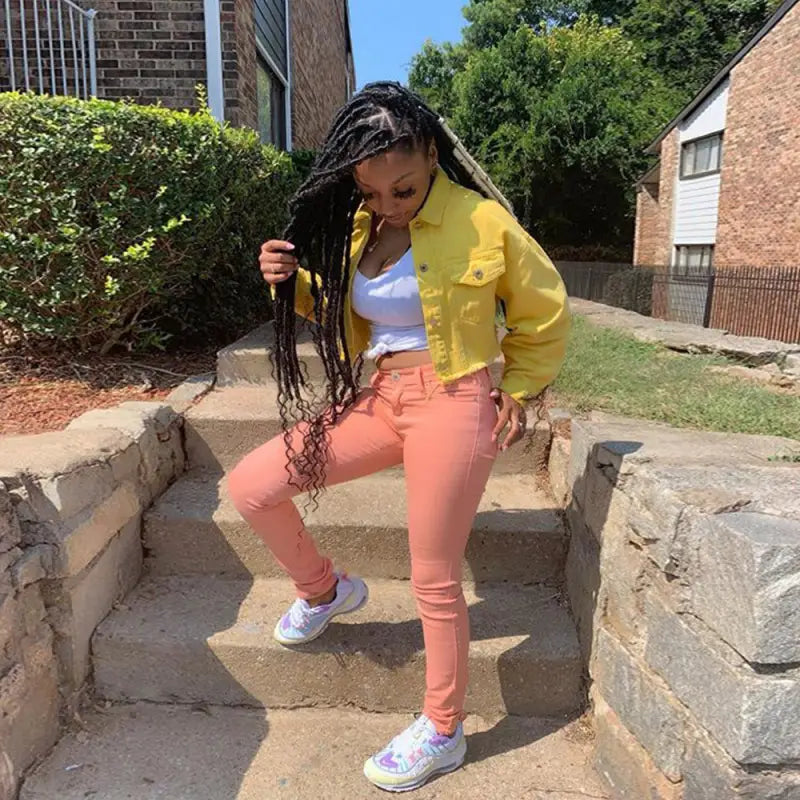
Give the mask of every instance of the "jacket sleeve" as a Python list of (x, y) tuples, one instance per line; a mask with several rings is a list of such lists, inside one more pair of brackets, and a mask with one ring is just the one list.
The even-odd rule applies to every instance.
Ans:
[(521, 403), (534, 397), (556, 378), (564, 359), (571, 323), (565, 286), (557, 270), (542, 248), (514, 219), (503, 210), (507, 217), (504, 243), (506, 270), (499, 278), (496, 293), (505, 303), (507, 336), (500, 342), (505, 361), (505, 368), (500, 388)]
[[(311, 294), (311, 276), (309, 271), (301, 267), (297, 271), (295, 294), (295, 310), (298, 315), (306, 319), (314, 321), (314, 300)], [(270, 289), (273, 302), (276, 296), (276, 288), (273, 284)]]

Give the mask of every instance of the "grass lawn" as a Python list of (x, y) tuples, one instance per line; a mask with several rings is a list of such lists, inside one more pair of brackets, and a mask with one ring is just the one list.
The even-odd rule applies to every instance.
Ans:
[(776, 435), (800, 439), (800, 397), (774, 391), (707, 370), (709, 366), (735, 363), (723, 357), (675, 353), (662, 346), (638, 341), (623, 332), (597, 327), (575, 314), (572, 335), (565, 364), (553, 387), (556, 404), (577, 412), (602, 410), (626, 416), (662, 421), (675, 426), (716, 431)]

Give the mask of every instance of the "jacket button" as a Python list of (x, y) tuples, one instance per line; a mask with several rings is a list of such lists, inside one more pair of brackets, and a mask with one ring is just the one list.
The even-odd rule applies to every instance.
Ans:
[(423, 273), (428, 271), (428, 266), (426, 263), (422, 263), (419, 268), (422, 273), (423, 271)]
[(439, 321), (438, 317), (431, 317), (429, 321), (431, 327), (436, 328), (434, 327), (438, 327), (439, 323)]
[(480, 280), (483, 276), (483, 271), (479, 269), (477, 269), (473, 271), (473, 275), (476, 279)]

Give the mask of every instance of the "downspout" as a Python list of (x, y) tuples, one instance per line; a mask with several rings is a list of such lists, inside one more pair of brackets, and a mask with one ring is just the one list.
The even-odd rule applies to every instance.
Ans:
[(292, 138), (292, 93), (293, 95), (292, 62), (291, 23), (290, 14), (290, 0), (285, 0), (286, 30), (286, 51), (287, 55), (286, 76), (287, 82), (285, 96), (286, 136), (286, 148), (289, 153), (293, 150)]
[(204, 0), (205, 36), (208, 103), (212, 115), (220, 123), (224, 121), (224, 104), (221, 29), (221, 23), (220, 0)]

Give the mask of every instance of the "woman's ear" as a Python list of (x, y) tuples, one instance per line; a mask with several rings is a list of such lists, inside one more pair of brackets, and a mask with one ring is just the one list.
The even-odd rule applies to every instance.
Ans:
[(428, 159), (429, 157), (430, 169), (433, 173), (438, 165), (438, 150), (436, 146), (435, 142), (432, 141), (429, 148)]

